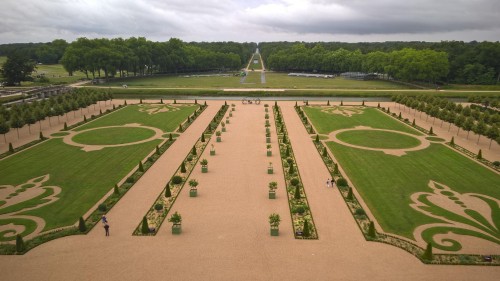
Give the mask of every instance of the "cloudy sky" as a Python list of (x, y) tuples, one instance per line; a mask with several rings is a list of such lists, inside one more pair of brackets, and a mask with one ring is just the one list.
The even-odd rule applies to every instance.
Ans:
[(500, 41), (500, 0), (253, 0), (239, 1), (217, 0), (56, 0), (0, 0), (0, 44), (19, 42), (46, 42), (60, 38), (72, 41), (78, 37), (99, 38), (142, 36), (154, 41), (165, 41), (172, 37), (180, 38), (185, 41), (231, 41), (246, 42), (281, 41), (334, 41), (357, 42), (380, 41), (439, 41), (443, 40), (482, 41)]

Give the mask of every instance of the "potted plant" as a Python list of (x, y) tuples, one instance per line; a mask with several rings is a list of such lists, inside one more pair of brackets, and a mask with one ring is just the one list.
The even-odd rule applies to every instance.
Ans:
[(226, 130), (225, 123), (223, 122), (221, 122), (222, 132), (226, 132)]
[(226, 117), (226, 122), (225, 120), (226, 124), (229, 124), (229, 117)]
[(221, 142), (221, 131), (216, 131), (216, 140), (217, 142)]
[(267, 156), (272, 156), (271, 144), (267, 144)]
[(210, 154), (211, 156), (215, 155), (215, 149), (213, 144), (211, 144)]
[(172, 228), (172, 234), (181, 234), (182, 231), (181, 226), (182, 218), (180, 214), (177, 211), (173, 214), (172, 214), (168, 221), (173, 223)]
[(265, 115), (265, 119), (268, 120), (269, 118), (269, 114), (267, 112)]
[(269, 162), (268, 169), (268, 174), (273, 174), (273, 166), (272, 162)]
[(279, 230), (280, 218), (279, 214), (273, 213), (269, 216), (269, 221), (271, 229), (270, 233), (272, 237), (273, 236), (279, 236)]
[(265, 124), (266, 129), (266, 133), (270, 133), (270, 124)]
[(277, 186), (277, 182), (270, 182), (268, 186), (269, 188), (269, 199), (276, 199), (276, 192)]
[(232, 109), (231, 110), (231, 111), (235, 111), (235, 104), (231, 104)]
[(208, 171), (208, 161), (206, 159), (202, 159), (200, 162), (202, 169), (202, 173), (207, 173)]
[(265, 123), (266, 125), (270, 125), (270, 124), (269, 120), (266, 120)]
[(270, 133), (266, 133), (266, 143), (271, 143), (271, 140)]
[(232, 111), (229, 112), (229, 117), (230, 117), (234, 116), (232, 115)]
[(191, 186), (190, 193), (190, 197), (197, 197), (197, 191), (198, 181), (195, 179), (191, 179), (189, 182), (190, 188)]

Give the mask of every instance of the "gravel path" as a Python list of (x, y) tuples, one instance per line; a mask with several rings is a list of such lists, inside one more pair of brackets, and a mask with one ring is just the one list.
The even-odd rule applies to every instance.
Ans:
[[(209, 101), (210, 106), (109, 213), (111, 237), (105, 237), (103, 228), (98, 225), (89, 235), (61, 238), (38, 247), (23, 256), (0, 256), (0, 268), (3, 280), (177, 280), (346, 280), (447, 280), (496, 279), (500, 273), (500, 267), (446, 266), (426, 266), (409, 254), (395, 247), (379, 243), (366, 242), (336, 189), (328, 189), (324, 186), (328, 173), (293, 108), (294, 102), (280, 104), (319, 234), (319, 240), (311, 241), (297, 240), (293, 238), (277, 153), (276, 134), (272, 133), (273, 161), (276, 174), (268, 176), (266, 169), (269, 158), (265, 156), (264, 110), (262, 105), (238, 105), (221, 143), (215, 143), (217, 156), (202, 155), (209, 160), (209, 173), (200, 174), (198, 166), (191, 176), (200, 182), (197, 198), (190, 198), (186, 187), (181, 193), (172, 210), (183, 214), (183, 235), (174, 236), (169, 233), (170, 223), (165, 223), (156, 237), (136, 237), (131, 234), (168, 179), (223, 102)], [(279, 212), (283, 220), (279, 237), (270, 237), (267, 216), (272, 212)], [(278, 200), (267, 200), (267, 183), (272, 180), (279, 181)]]

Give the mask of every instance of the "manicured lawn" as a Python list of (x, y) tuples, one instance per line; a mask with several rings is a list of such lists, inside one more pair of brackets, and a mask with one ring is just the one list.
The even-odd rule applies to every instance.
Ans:
[[(254, 54), (254, 55), (250, 64), (249, 68), (252, 69), (252, 68), (256, 70), (258, 70), (262, 69), (262, 65), (260, 59), (260, 54)], [(255, 64), (254, 61), (256, 58), (258, 61), (259, 62)]]
[[(182, 122), (197, 109), (200, 107), (194, 104), (182, 106), (177, 106), (154, 104), (156, 105), (141, 104), (143, 105), (130, 105), (113, 113), (113, 114), (102, 117), (90, 123), (80, 127), (76, 131), (99, 127), (123, 125), (133, 123), (139, 123), (146, 126), (156, 127), (166, 132), (171, 132), (176, 130), (181, 122)], [(146, 110), (151, 109), (163, 108), (161, 107), (179, 109), (174, 111), (160, 112), (149, 114)]]
[(192, 75), (188, 77), (181, 75), (160, 76), (140, 78), (129, 79), (121, 81), (104, 84), (106, 86), (120, 86), (126, 83), (128, 87), (151, 87), (180, 88), (218, 88), (225, 87), (232, 88), (239, 87), (240, 77), (236, 77), (232, 75), (228, 77), (217, 76), (209, 77), (196, 77)]
[[(327, 134), (336, 130), (342, 129), (353, 128), (357, 126), (365, 126), (373, 128), (395, 130), (409, 133), (417, 135), (422, 135), (421, 133), (405, 125), (400, 122), (389, 117), (375, 108), (367, 108), (364, 110), (355, 110), (362, 114), (354, 114), (350, 117), (338, 114), (332, 114), (321, 111), (328, 107), (319, 107), (305, 106), (303, 109), (317, 130), (321, 134)], [(353, 107), (340, 107), (349, 110), (353, 109)]]
[[(53, 185), (61, 187), (62, 191), (59, 195), (60, 199), (39, 209), (29, 211), (23, 214), (38, 216), (44, 219), (47, 224), (45, 230), (73, 224), (99, 200), (141, 160), (159, 144), (158, 140), (132, 146), (108, 148), (97, 151), (86, 152), (77, 147), (64, 144), (61, 139), (52, 139), (30, 149), (24, 151), (15, 156), (0, 161), (1, 184), (14, 185), (19, 185), (30, 179), (49, 174), (51, 179), (44, 185)], [(0, 209), (0, 213), (7, 213), (8, 209)]]
[(73, 141), (83, 144), (94, 145), (108, 145), (130, 143), (147, 139), (155, 135), (155, 132), (151, 130), (146, 128), (130, 127), (115, 127), (113, 128), (107, 128), (97, 129), (85, 132), (80, 133), (73, 137)]
[(417, 139), (406, 135), (390, 132), (367, 130), (357, 130), (353, 131), (346, 131), (339, 134), (337, 136), (338, 139), (346, 143), (365, 147), (387, 149), (392, 149), (409, 148), (418, 146), (421, 142)]
[(433, 144), (427, 149), (408, 153), (402, 157), (387, 155), (382, 152), (365, 150), (348, 147), (332, 142), (327, 142), (328, 146), (333, 152), (339, 163), (349, 177), (385, 232), (393, 233), (414, 239), (412, 233), (417, 226), (442, 221), (423, 215), (410, 207), (411, 201), (410, 197), (413, 193), (421, 191), (432, 192), (428, 185), (429, 181), (432, 180), (446, 185), (460, 193), (479, 193), (491, 196), (495, 198), (500, 198), (500, 190), (498, 186), (500, 176), (469, 159), (455, 152), (441, 144)]
[(261, 72), (257, 72), (249, 71), (245, 81), (244, 84), (245, 85), (253, 85), (253, 87), (255, 87), (259, 88), (263, 86), (261, 83)]

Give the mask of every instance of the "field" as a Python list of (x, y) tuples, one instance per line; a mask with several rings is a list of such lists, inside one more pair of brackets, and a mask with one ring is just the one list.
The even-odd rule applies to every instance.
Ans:
[[(262, 65), (260, 59), (260, 55), (258, 54), (254, 54), (254, 55), (250, 62), (249, 69), (261, 70), (262, 69)], [(258, 63), (254, 63), (254, 59), (257, 59), (258, 61)]]
[[(367, 127), (392, 130), (384, 137), (382, 131), (361, 131), (348, 130), (336, 135), (350, 146), (341, 144), (331, 138), (325, 142), (382, 228), (384, 232), (399, 235), (418, 242), (433, 242), (434, 247), (444, 250), (455, 251), (460, 250), (463, 241), (448, 235), (448, 232), (482, 238), (500, 245), (498, 228), (500, 212), (498, 205), (500, 175), (478, 164), (474, 161), (452, 150), (441, 143), (430, 143), (426, 148), (410, 151), (415, 144), (420, 133), (375, 109), (365, 109), (349, 116), (342, 115), (340, 110), (334, 110), (329, 113), (322, 112), (320, 107), (305, 107), (304, 110), (320, 134), (328, 134), (362, 125)], [(413, 133), (415, 137), (414, 142), (408, 142), (406, 135), (395, 136), (394, 131)], [(385, 150), (389, 144), (394, 148), (401, 148), (403, 153), (399, 155), (392, 155)], [(367, 133), (364, 139), (360, 132)], [(426, 142), (421, 135), (419, 141)], [(379, 147), (378, 151), (370, 148)], [(369, 135), (374, 132), (378, 135)]]
[[(173, 131), (189, 115), (193, 113), (197, 106), (191, 105), (172, 106), (168, 105), (142, 105), (138, 106), (129, 106), (69, 132), (68, 136), (55, 137), (43, 143), (0, 161), (0, 241), (12, 240), (14, 232), (22, 232), (23, 236), (75, 224), (74, 223), (93, 206), (141, 161), (161, 143), (162, 137), (150, 139), (152, 135), (150, 127), (158, 128), (162, 132)], [(136, 123), (135, 127), (100, 128), (107, 126), (120, 126), (129, 123)], [(86, 147), (71, 145), (68, 141), (83, 143)], [(87, 130), (79, 134), (80, 130)], [(103, 149), (100, 145), (107, 145)], [(132, 142), (144, 141), (140, 143)]]

